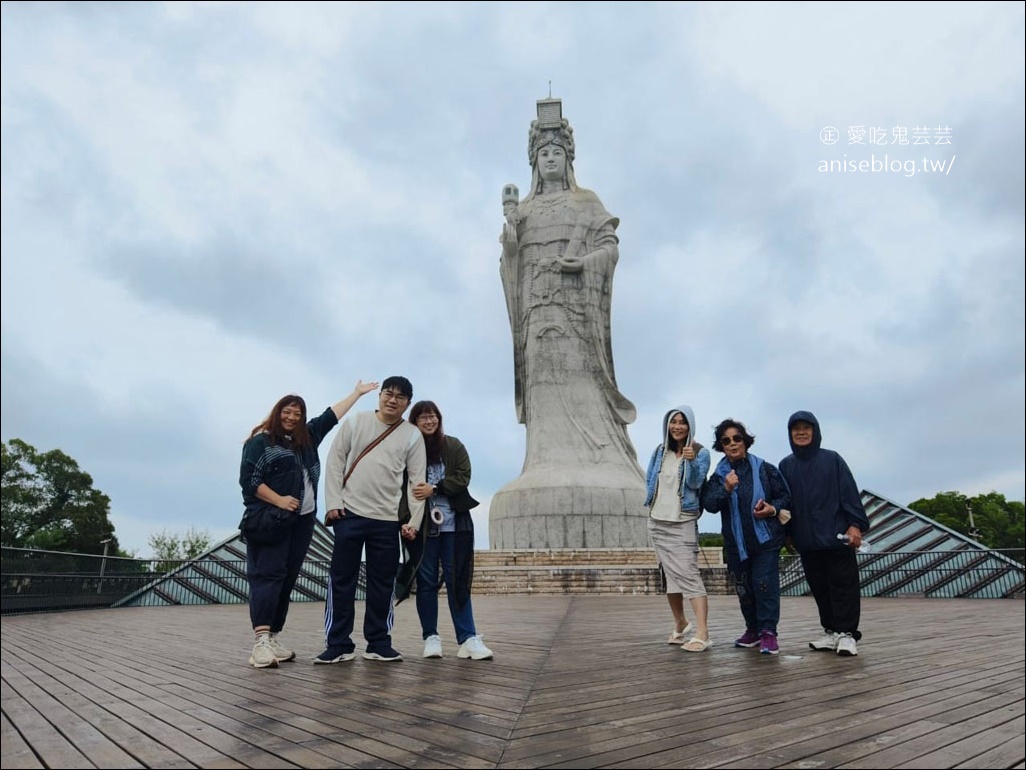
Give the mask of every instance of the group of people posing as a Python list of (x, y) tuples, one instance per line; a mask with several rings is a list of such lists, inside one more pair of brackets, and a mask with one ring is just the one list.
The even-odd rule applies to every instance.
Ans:
[[(312, 661), (316, 664), (335, 664), (354, 660), (355, 599), (361, 562), (366, 562), (366, 598), (363, 631), (367, 646), (361, 656), (371, 661), (396, 662), (403, 658), (392, 646), (391, 633), (395, 600), (407, 597), (416, 581), (416, 604), (425, 643), (423, 657), (439, 658), (444, 655), (437, 627), (439, 587), (444, 583), (458, 643), (457, 657), (480, 660), (494, 656), (476, 630), (470, 597), (474, 536), (470, 510), (478, 504), (468, 492), (472, 464), (461, 441), (443, 432), (441, 411), (431, 400), (414, 403), (408, 423), (403, 416), (412, 401), (413, 387), (407, 378), (393, 375), (382, 382), (377, 410), (358, 413), (343, 424), (329, 451), (325, 468), (326, 510), (325, 523), (333, 529), (334, 539), (325, 612), (326, 648)], [(358, 381), (350, 395), (309, 421), (304, 400), (295, 394), (281, 398), (243, 447), (240, 481), (248, 515), (256, 515), (263, 504), (294, 513), (280, 538), (272, 542), (247, 541), (247, 573), (250, 589), (250, 616), (256, 639), (249, 662), (253, 667), (268, 668), (297, 657), (279, 638), (289, 609), (290, 597), (313, 536), (317, 511), (316, 492), (320, 471), (317, 446), (360, 397), (376, 389), (379, 383)], [(397, 581), (402, 550), (407, 567)]]
[[(787, 423), (792, 451), (777, 467), (748, 452), (755, 440), (742, 423), (729, 418), (716, 426), (712, 448), (724, 455), (711, 474), (710, 451), (694, 440), (695, 420), (690, 406), (672, 408), (663, 419), (663, 438), (649, 460), (645, 505), (649, 510), (649, 533), (667, 582), (667, 597), (675, 623), (668, 642), (695, 654), (709, 649), (708, 602), (698, 563), (698, 520), (703, 510), (721, 513), (725, 558), (745, 622), (745, 631), (733, 644), (771, 655), (778, 654), (777, 631), (780, 616), (779, 555), (785, 544), (796, 548), (818, 607), (824, 635), (809, 646), (856, 656), (860, 608), (859, 577), (855, 553), (870, 526), (851, 472), (839, 454), (822, 448), (819, 424), (811, 412), (796, 412)], [(479, 504), (470, 494), (471, 464), (464, 444), (443, 432), (442, 413), (433, 401), (418, 401), (403, 419), (414, 393), (407, 378), (393, 375), (382, 382), (377, 410), (358, 413), (343, 423), (329, 451), (325, 468), (326, 522), (335, 532), (325, 612), (325, 649), (312, 662), (332, 665), (354, 660), (355, 599), (361, 562), (366, 563), (365, 660), (392, 662), (403, 660), (390, 641), (395, 604), (410, 595), (414, 583), (426, 659), (444, 656), (438, 627), (438, 592), (444, 584), (460, 657), (478, 660), (494, 657), (476, 630), (470, 593), (473, 571), (474, 531), (470, 510)], [(350, 395), (310, 420), (304, 400), (294, 394), (281, 398), (243, 446), (240, 480), (247, 516), (287, 513), (281, 534), (247, 541), (247, 565), (254, 644), (249, 663), (267, 669), (297, 656), (280, 641), (294, 587), (313, 536), (317, 512), (316, 492), (321, 470), (317, 449), (324, 438), (362, 396), (378, 388), (378, 383), (358, 381)], [(687, 621), (683, 599), (690, 601), (695, 622)]]
[[(688, 652), (703, 652), (713, 644), (708, 628), (708, 602), (698, 563), (699, 548), (697, 522), (703, 510), (721, 514), (724, 556), (745, 623), (745, 632), (733, 642), (735, 647), (759, 649), (762, 654), (775, 655), (779, 652), (777, 634), (780, 615), (779, 559), (785, 545), (797, 551), (818, 608), (824, 636), (810, 642), (810, 649), (856, 656), (860, 616), (860, 582), (855, 552), (870, 526), (854, 478), (841, 455), (821, 447), (820, 425), (812, 412), (800, 411), (792, 415), (787, 424), (792, 452), (780, 462), (779, 469), (749, 451), (755, 439), (741, 422), (726, 418), (715, 427), (713, 449), (724, 455), (710, 474), (710, 451), (693, 439), (695, 418), (689, 405), (669, 410), (663, 419), (663, 440), (653, 451), (648, 468), (645, 506), (650, 510), (649, 533), (667, 581), (667, 597), (675, 622), (668, 641)], [(694, 624), (687, 620), (683, 599), (689, 599), (695, 620)]]

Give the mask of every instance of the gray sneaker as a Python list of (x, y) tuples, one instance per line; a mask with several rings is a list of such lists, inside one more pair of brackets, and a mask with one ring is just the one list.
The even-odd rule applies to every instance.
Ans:
[(268, 667), (273, 668), (278, 666), (278, 660), (267, 636), (262, 636), (257, 639), (249, 660), (250, 665), (257, 668), (263, 668)]
[(269, 638), (270, 644), (279, 663), (294, 660), (296, 656), (295, 652), (284, 647), (280, 642), (277, 634), (271, 633)]
[(826, 630), (823, 636), (815, 640), (809, 642), (810, 649), (817, 651), (829, 651), (833, 652), (837, 650), (839, 634), (832, 631)]
[(858, 656), (856, 640), (850, 633), (839, 634), (836, 650), (836, 654), (840, 656)]

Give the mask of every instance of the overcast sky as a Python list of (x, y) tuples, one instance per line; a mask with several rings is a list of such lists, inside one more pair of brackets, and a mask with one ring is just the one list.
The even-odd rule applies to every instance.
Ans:
[[(514, 411), (511, 337), (498, 272), (502, 184), (530, 185), (525, 142), (537, 100), (552, 91), (576, 131), (576, 178), (620, 218), (620, 256), (613, 291), (612, 341), (618, 385), (639, 411), (630, 433), (643, 464), (659, 440), (661, 415), (673, 404), (692, 404), (704, 444), (721, 418), (740, 418), (758, 438), (752, 451), (776, 464), (787, 452), (786, 419), (795, 409), (812, 409), (823, 423), (824, 445), (842, 452), (861, 486), (903, 504), (947, 490), (1024, 497), (1024, 4), (661, 4), (342, 4), (272, 3), (2, 4), (2, 438), (69, 453), (109, 497), (121, 546), (147, 556), (149, 534), (197, 526), (218, 540), (232, 534), (242, 513), (238, 473), (242, 441), (283, 393), (299, 392), (315, 414), (348, 393), (357, 379), (409, 376), (416, 396), (439, 402), (447, 431), (463, 439), (473, 460), (479, 547), (487, 546), (487, 501), (522, 468), (524, 435)], [(700, 528), (717, 532), (718, 520), (706, 514)]]

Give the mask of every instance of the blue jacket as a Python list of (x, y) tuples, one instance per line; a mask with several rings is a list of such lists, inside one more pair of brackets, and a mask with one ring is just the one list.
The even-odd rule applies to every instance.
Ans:
[[(745, 458), (733, 464), (723, 458), (704, 487), (702, 493), (702, 505), (705, 510), (720, 513), (722, 517), (722, 531), (725, 549), (749, 554), (781, 549), (784, 543), (785, 531), (778, 518), (755, 519), (754, 506), (757, 501), (753, 499), (754, 482), (752, 468), (753, 464), (758, 467), (758, 479), (764, 493), (765, 500), (778, 511), (790, 507), (790, 493), (785, 479), (776, 467), (748, 453)], [(737, 471), (741, 484), (736, 490), (741, 530), (744, 541), (739, 548), (733, 525), (732, 495), (725, 490), (724, 479), (731, 469)]]
[(807, 447), (796, 447), (791, 440), (792, 454), (781, 460), (780, 470), (788, 483), (792, 494), (791, 511), (792, 517), (787, 528), (796, 549), (800, 552), (841, 549), (848, 547), (836, 537), (853, 525), (865, 533), (869, 531), (870, 524), (861, 501), (861, 496), (852, 474), (842, 457), (837, 452), (821, 448), (822, 437), (818, 421), (810, 411), (797, 411), (788, 420), (789, 441), (791, 425), (802, 420), (813, 425), (813, 442)]
[(648, 467), (646, 481), (646, 498), (643, 506), (651, 508), (655, 501), (658, 490), (658, 478), (665, 452), (669, 448), (669, 422), (677, 412), (683, 415), (689, 427), (689, 433), (686, 445), (696, 448), (696, 457), (694, 461), (683, 461), (680, 465), (677, 493), (680, 497), (680, 511), (701, 514), (700, 491), (708, 473), (711, 462), (708, 449), (693, 441), (693, 436), (696, 430), (693, 411), (689, 405), (682, 405), (667, 412), (663, 420), (663, 442), (654, 449)]

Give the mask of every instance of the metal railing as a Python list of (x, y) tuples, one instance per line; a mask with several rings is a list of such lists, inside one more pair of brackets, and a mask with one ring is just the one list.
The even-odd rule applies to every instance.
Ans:
[[(196, 604), (235, 604), (248, 602), (248, 585), (245, 559), (206, 558), (180, 561), (134, 559), (4, 547), (0, 551), (0, 613), (5, 614), (58, 611), (91, 608)], [(330, 560), (307, 558), (292, 594), (292, 601), (321, 601), (325, 600)], [(364, 599), (366, 587), (365, 566), (361, 565), (356, 598)]]
[[(90, 608), (200, 604), (237, 604), (249, 601), (245, 559), (208, 558), (185, 561), (148, 560), (2, 547), (0, 551), (0, 613), (5, 614), (58, 611)], [(1022, 551), (958, 550), (868, 553), (859, 555), (862, 596), (909, 596), (991, 598), (1023, 597), (1026, 586), (1023, 564), (1015, 559)], [(330, 563), (327, 559), (307, 558), (292, 595), (293, 601), (321, 601), (325, 599)], [(794, 596), (809, 594), (799, 557), (786, 553), (781, 559), (781, 594)], [(366, 588), (365, 565), (361, 565), (357, 597), (363, 599)]]
[[(916, 596), (933, 598), (1023, 598), (1026, 587), (1026, 569), (1021, 561), (1021, 549), (961, 549), (940, 551), (874, 552), (858, 554), (861, 594), (866, 597)], [(811, 594), (798, 555), (786, 554), (780, 559), (781, 595), (806, 595)]]

